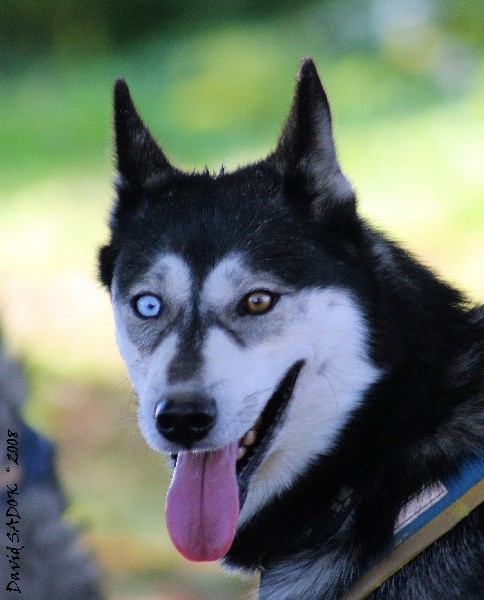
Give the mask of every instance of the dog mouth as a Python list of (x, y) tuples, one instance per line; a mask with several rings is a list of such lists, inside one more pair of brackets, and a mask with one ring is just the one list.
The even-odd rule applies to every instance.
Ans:
[(210, 561), (220, 559), (229, 551), (234, 539), (241, 506), (245, 503), (250, 477), (261, 464), (272, 442), (275, 432), (282, 426), (287, 408), (304, 361), (298, 361), (287, 371), (253, 427), (239, 440), (217, 450), (181, 452), (174, 457), (176, 462), (172, 481), (166, 498), (166, 520), (169, 534), (176, 548), (185, 558), (195, 561)]
[[(236, 471), (239, 488), (240, 509), (243, 507), (247, 494), (248, 480), (261, 464), (277, 429), (282, 425), (286, 408), (288, 404), (304, 361), (298, 361), (287, 372), (272, 395), (254, 424), (238, 442), (236, 466)], [(170, 455), (175, 469), (179, 454), (175, 453)]]
[(240, 507), (241, 509), (246, 499), (248, 488), (248, 483), (252, 475), (262, 463), (276, 431), (282, 426), (287, 406), (290, 400), (300, 371), (305, 361), (298, 361), (291, 367), (283, 378), (255, 423), (239, 441), (237, 456), (236, 470), (239, 489)]

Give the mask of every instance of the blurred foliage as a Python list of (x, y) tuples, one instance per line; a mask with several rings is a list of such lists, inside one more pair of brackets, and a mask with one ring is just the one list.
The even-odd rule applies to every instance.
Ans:
[(463, 39), (482, 47), (484, 44), (484, 2), (477, 0), (443, 0), (441, 9), (442, 23), (449, 31)]
[(372, 10), (390, 13), (400, 4), (400, 11), (415, 15), (415, 8), (420, 5), (419, 13), (431, 10), (435, 24), (450, 34), (454, 34), (472, 44), (482, 46), (484, 42), (484, 3), (473, 0), (415, 0), (398, 3), (393, 0), (321, 0), (317, 2), (309, 0), (210, 0), (201, 3), (190, 0), (103, 0), (87, 3), (81, 0), (3, 0), (0, 4), (0, 68), (7, 73), (41, 55), (47, 56), (53, 53), (67, 54), (118, 49), (154, 33), (171, 33), (175, 30), (212, 28), (228, 22), (257, 21), (269, 16), (288, 15), (307, 6), (327, 7), (329, 16), (334, 16), (336, 10), (350, 18), (352, 13), (360, 18)]
[(0, 27), (1, 55), (4, 65), (13, 65), (27, 61), (39, 54), (49, 55), (54, 52), (67, 53), (94, 50), (117, 49), (156, 32), (171, 32), (175, 29), (210, 27), (234, 20), (255, 19), (301, 7), (308, 2), (303, 0), (267, 0), (260, 2), (253, 0), (207, 0), (203, 2), (187, 0), (103, 0), (87, 3), (82, 0), (3, 0), (0, 4)]

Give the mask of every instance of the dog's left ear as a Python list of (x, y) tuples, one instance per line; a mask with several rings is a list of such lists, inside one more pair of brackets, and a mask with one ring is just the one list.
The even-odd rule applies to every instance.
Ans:
[(311, 204), (310, 208), (314, 216), (321, 220), (331, 219), (335, 208), (339, 215), (343, 214), (348, 217), (354, 217), (356, 212), (356, 199), (351, 185), (342, 172), (336, 154), (332, 132), (330, 107), (316, 68), (312, 59), (307, 58), (302, 61), (298, 74), (296, 89), (291, 110), (275, 152), (269, 158), (283, 176), (287, 186), (295, 190), (304, 190)]
[(117, 166), (118, 172), (122, 179), (129, 187), (140, 188), (147, 187), (155, 180), (165, 180), (176, 171), (171, 165), (138, 114), (131, 98), (128, 86), (123, 79), (118, 79), (115, 84), (114, 93), (114, 122)]

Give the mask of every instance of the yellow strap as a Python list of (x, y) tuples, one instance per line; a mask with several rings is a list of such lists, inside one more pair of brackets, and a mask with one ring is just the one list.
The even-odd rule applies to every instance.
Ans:
[(398, 546), (389, 554), (356, 581), (342, 600), (363, 600), (405, 565), (426, 548), (450, 530), (480, 504), (484, 501), (484, 480), (481, 480), (453, 503), (413, 535)]

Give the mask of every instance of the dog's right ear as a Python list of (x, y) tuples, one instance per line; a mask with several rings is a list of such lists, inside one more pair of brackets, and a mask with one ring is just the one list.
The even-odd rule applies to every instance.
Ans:
[(130, 95), (129, 89), (124, 79), (119, 79), (115, 82), (114, 93), (114, 121), (117, 168), (122, 183), (134, 188), (145, 188), (156, 182), (164, 181), (176, 172), (170, 164), (147, 128), (142, 121), (137, 112)]

